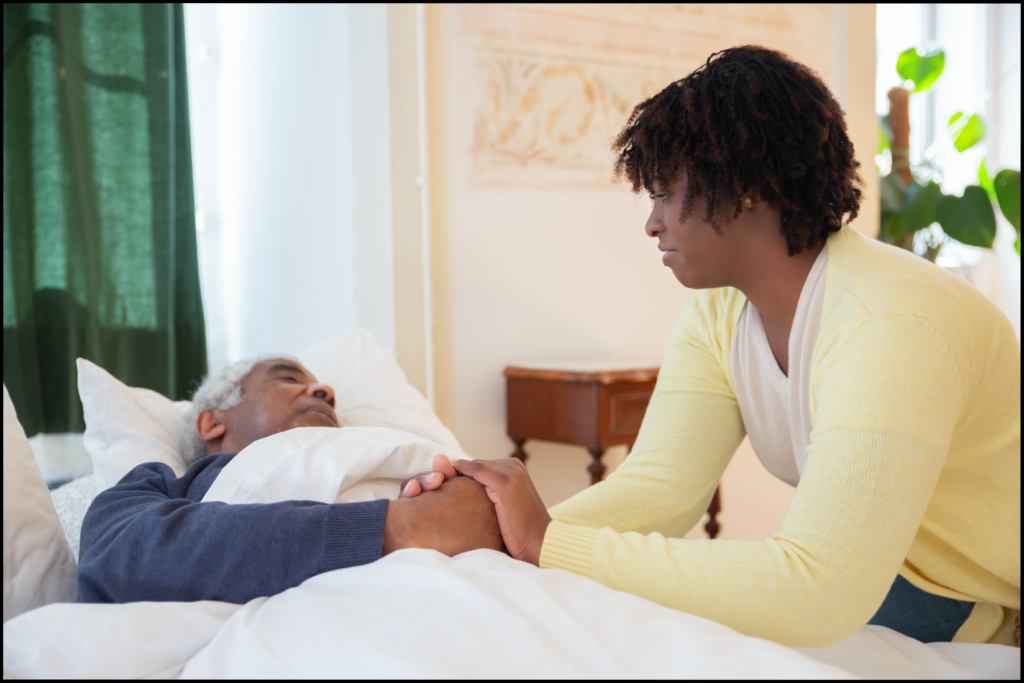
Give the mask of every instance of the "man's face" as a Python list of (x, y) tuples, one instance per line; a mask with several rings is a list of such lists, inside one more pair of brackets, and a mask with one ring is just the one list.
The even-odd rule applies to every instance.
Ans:
[(225, 437), (239, 450), (253, 441), (286, 430), (302, 426), (341, 427), (334, 409), (335, 395), (332, 386), (321, 383), (299, 362), (283, 358), (259, 362), (242, 382), (243, 397), (240, 404), (222, 414), (227, 430)]

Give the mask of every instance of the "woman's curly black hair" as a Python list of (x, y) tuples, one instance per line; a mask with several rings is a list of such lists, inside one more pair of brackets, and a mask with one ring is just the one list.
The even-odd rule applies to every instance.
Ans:
[(861, 197), (854, 149), (846, 130), (843, 111), (818, 74), (778, 52), (758, 46), (742, 46), (713, 53), (701, 67), (637, 106), (611, 148), (619, 155), (615, 165), (616, 177), (627, 176), (635, 193), (642, 187), (651, 193), (676, 181), (685, 165), (688, 180), (682, 217), (689, 215), (695, 197), (707, 196), (706, 220), (720, 233), (716, 210), (719, 202), (733, 209), (732, 218), (740, 214), (742, 197), (764, 200), (779, 208), (781, 225), (790, 256), (824, 241), (829, 234), (839, 230), (847, 213), (851, 222), (856, 217)]

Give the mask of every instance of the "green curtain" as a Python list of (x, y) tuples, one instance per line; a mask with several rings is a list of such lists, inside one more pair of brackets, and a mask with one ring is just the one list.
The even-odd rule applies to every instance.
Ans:
[(27, 434), (84, 430), (74, 360), (79, 356), (94, 361), (128, 384), (147, 387), (176, 399), (187, 397), (206, 372), (205, 332), (198, 275), (185, 59), (183, 13), (181, 4), (4, 4), (4, 148), (3, 377)]

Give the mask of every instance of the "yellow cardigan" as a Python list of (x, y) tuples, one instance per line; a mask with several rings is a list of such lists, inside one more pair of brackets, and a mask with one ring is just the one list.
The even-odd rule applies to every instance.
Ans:
[(723, 472), (745, 434), (731, 377), (730, 346), (745, 296), (733, 287), (696, 292), (674, 326), (655, 389), (632, 453), (607, 480), (550, 509), (552, 519), (543, 541), (539, 566), (562, 568), (671, 607), (719, 621), (741, 632), (792, 646), (825, 646), (853, 634), (874, 615), (898, 574), (930, 593), (978, 602), (955, 641), (1012, 643), (1013, 620), (1020, 614), (1020, 349), (1008, 319), (975, 287), (916, 256), (844, 228), (830, 237), (822, 320), (809, 376), (812, 425), (806, 467), (777, 532), (764, 540), (678, 539), (699, 521)]

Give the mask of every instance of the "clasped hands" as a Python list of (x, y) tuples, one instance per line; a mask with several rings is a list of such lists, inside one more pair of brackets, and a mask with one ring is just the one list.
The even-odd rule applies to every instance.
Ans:
[(478, 548), (506, 550), (512, 557), (538, 565), (544, 536), (551, 519), (522, 462), (514, 458), (494, 460), (450, 460), (443, 454), (434, 458), (431, 472), (419, 474), (403, 482), (399, 499), (390, 501), (385, 525), (384, 554), (405, 547), (430, 547), (450, 555)]

